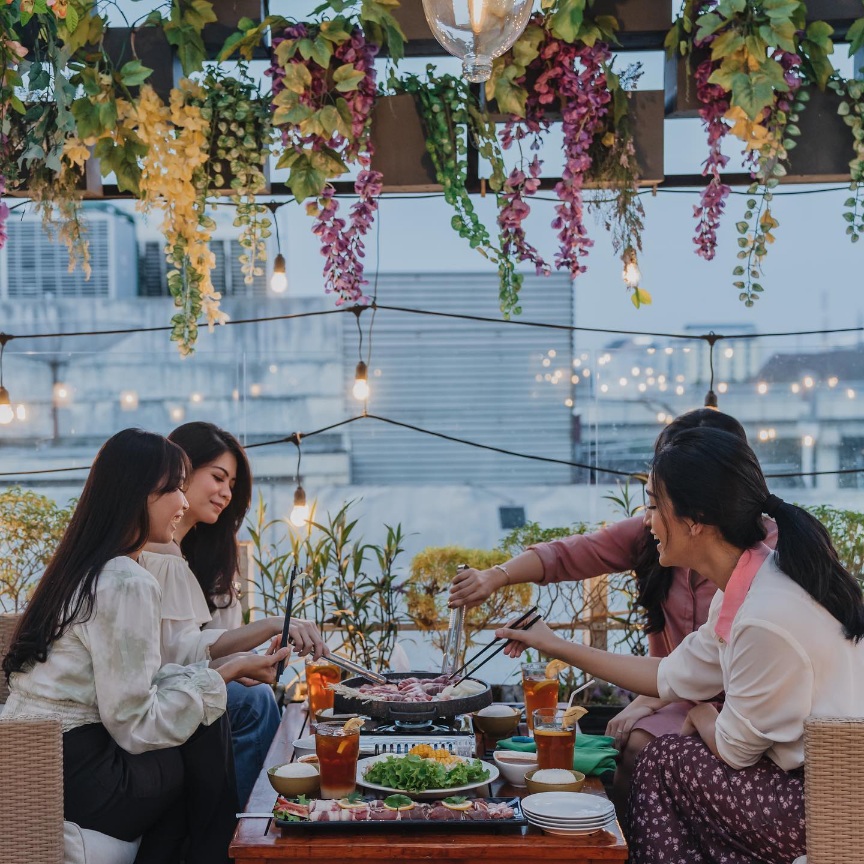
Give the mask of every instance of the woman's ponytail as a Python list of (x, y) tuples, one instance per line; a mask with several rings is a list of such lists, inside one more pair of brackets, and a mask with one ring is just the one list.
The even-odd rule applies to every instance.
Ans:
[(762, 511), (776, 520), (778, 530), (776, 552), (776, 561), (779, 568), (806, 591), (835, 618), (839, 621), (847, 638), (856, 642), (864, 638), (864, 604), (861, 587), (853, 576), (843, 567), (832, 544), (827, 530), (811, 513), (769, 494)]

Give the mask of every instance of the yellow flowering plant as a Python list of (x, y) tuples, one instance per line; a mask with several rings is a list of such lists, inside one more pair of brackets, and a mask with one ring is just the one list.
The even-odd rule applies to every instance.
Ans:
[(135, 108), (138, 133), (148, 150), (142, 159), (139, 208), (146, 211), (156, 208), (163, 213), (162, 229), (166, 242), (166, 259), (173, 268), (168, 274), (168, 287), (178, 311), (173, 315), (171, 339), (177, 343), (183, 357), (192, 353), (198, 336), (198, 320), (203, 314), (210, 328), (227, 320), (227, 315), (218, 308), (221, 297), (212, 284), (211, 275), (216, 260), (208, 245), (216, 223), (206, 212), (208, 177), (206, 166), (210, 152), (210, 122), (204, 115), (205, 92), (201, 86), (185, 78), (172, 92), (167, 106), (149, 85), (144, 85)]
[[(507, 561), (509, 557), (502, 549), (489, 550), (473, 549), (456, 546), (427, 547), (413, 558), (408, 579), (403, 587), (407, 613), (412, 622), (422, 631), (432, 633), (433, 645), (443, 651), (449, 613), (447, 606), (448, 590), (460, 564), (465, 564), (476, 569), (486, 569)], [(475, 636), (495, 623), (507, 620), (515, 614), (523, 612), (530, 606), (533, 592), (532, 583), (508, 585), (496, 592), (481, 605), (467, 611), (464, 623), (466, 647), (471, 645)]]

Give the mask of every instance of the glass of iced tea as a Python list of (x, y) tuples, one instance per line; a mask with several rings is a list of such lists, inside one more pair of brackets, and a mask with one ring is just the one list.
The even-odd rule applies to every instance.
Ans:
[(525, 663), (521, 664), (526, 716), (529, 733), (533, 730), (534, 711), (544, 708), (555, 709), (558, 704), (559, 683), (557, 675), (549, 678), (546, 673), (547, 662), (537, 662), (535, 663)]
[(318, 660), (307, 660), (305, 669), (309, 703), (309, 713), (311, 718), (316, 718), (318, 712), (328, 708), (332, 709), (334, 705), (334, 693), (327, 685), (339, 683), (341, 675), (340, 669), (325, 658)]
[(555, 708), (543, 708), (534, 711), (533, 720), (534, 739), (536, 744), (538, 769), (554, 768), (572, 770), (573, 766), (576, 728), (575, 722), (564, 721), (563, 711), (559, 711)]
[(346, 732), (343, 723), (318, 723), (315, 734), (316, 752), (319, 763), (321, 797), (327, 799), (337, 799), (349, 796), (356, 788), (356, 776), (359, 751), (359, 728)]

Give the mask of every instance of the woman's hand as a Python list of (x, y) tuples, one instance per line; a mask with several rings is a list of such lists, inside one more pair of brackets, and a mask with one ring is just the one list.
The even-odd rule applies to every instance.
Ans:
[(469, 568), (458, 573), (451, 584), (448, 604), (450, 608), (461, 607), (473, 608), (479, 605), (491, 596), (494, 592), (507, 584), (507, 575), (500, 570), (492, 568), (484, 570), (478, 570)]
[[(323, 637), (315, 623), (305, 619), (292, 617), (289, 626), (289, 638), (293, 644), (295, 653), (302, 657), (309, 655), (314, 659), (328, 656), (330, 652), (325, 643)], [(281, 635), (284, 624), (284, 618), (273, 617), (269, 619), (272, 624), (274, 634), (278, 634), (277, 638), (281, 641)]]
[(518, 630), (507, 627), (496, 629), (496, 637), (511, 640), (504, 649), (504, 654), (513, 658), (519, 658), (527, 648), (532, 647), (545, 654), (552, 656), (557, 656), (555, 650), (556, 643), (563, 641), (559, 639), (543, 620), (538, 620), (529, 630)]
[(665, 704), (662, 700), (644, 696), (638, 696), (615, 717), (607, 723), (606, 735), (615, 738), (615, 746), (620, 752), (626, 745), (634, 725), (640, 720), (652, 714), (660, 707)]
[(265, 654), (246, 653), (236, 654), (224, 660), (218, 667), (218, 671), (226, 682), (237, 680), (249, 686), (250, 682), (242, 679), (250, 679), (254, 682), (266, 683), (271, 685), (276, 682), (276, 669), (280, 661), (287, 659), (290, 655), (291, 648), (280, 648), (274, 652)]
[(688, 713), (681, 730), (681, 736), (699, 735), (714, 755), (719, 757), (716, 742), (716, 723), (719, 713), (713, 703), (706, 702), (695, 705)]

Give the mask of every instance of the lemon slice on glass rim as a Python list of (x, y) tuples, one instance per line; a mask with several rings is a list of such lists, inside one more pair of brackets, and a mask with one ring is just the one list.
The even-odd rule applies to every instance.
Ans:
[(545, 672), (545, 676), (548, 678), (556, 678), (565, 670), (569, 668), (569, 664), (559, 659), (553, 659), (546, 665)]
[(360, 731), (365, 722), (365, 718), (361, 717), (353, 717), (346, 721), (342, 728), (342, 732), (346, 734), (353, 734)]
[(565, 725), (575, 724), (583, 716), (589, 712), (583, 706), (569, 706), (564, 712), (562, 719), (562, 724)]

